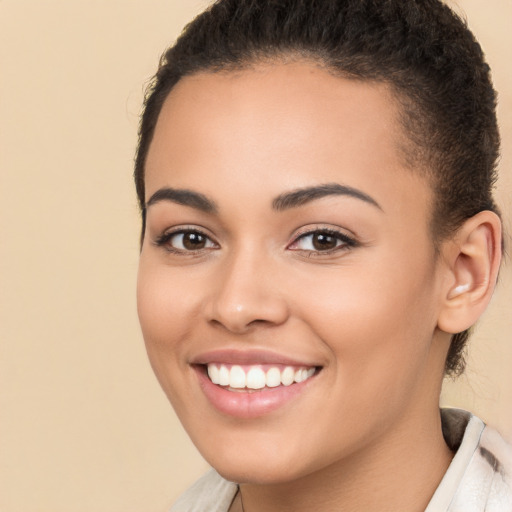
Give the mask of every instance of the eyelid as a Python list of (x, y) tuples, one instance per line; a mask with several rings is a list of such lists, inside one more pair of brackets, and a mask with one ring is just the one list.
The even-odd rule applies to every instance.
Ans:
[[(324, 226), (318, 225), (314, 226), (301, 228), (293, 237), (292, 242), (287, 245), (287, 249), (299, 252), (307, 252), (311, 254), (327, 255), (342, 250), (346, 250), (360, 245), (354, 235), (349, 235), (343, 230), (339, 228), (334, 228), (331, 226)], [(299, 249), (301, 248), (292, 249), (292, 246), (300, 240), (313, 235), (322, 233), (331, 236), (342, 242), (343, 243), (331, 249), (322, 250), (306, 249)]]
[[(182, 255), (195, 255), (213, 250), (214, 249), (219, 248), (219, 244), (211, 234), (206, 232), (208, 231), (197, 225), (185, 225), (183, 226), (176, 226), (165, 230), (154, 238), (152, 244), (158, 247), (163, 248), (169, 252)], [(196, 233), (208, 239), (215, 247), (210, 247), (193, 250), (186, 250), (180, 249), (167, 245), (168, 243), (174, 236), (187, 233)]]

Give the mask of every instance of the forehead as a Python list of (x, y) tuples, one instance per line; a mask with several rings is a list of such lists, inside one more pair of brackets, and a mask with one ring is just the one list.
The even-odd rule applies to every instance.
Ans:
[[(399, 120), (399, 111), (393, 94), (385, 84), (340, 78), (311, 63), (299, 62), (260, 65), (237, 72), (202, 73), (183, 78), (170, 93), (163, 106), (148, 155), (146, 167), (146, 199), (158, 188), (165, 185), (189, 187), (191, 182), (198, 184), (207, 193), (214, 182), (235, 185), (253, 192), (264, 184), (268, 192), (278, 195), (283, 189), (337, 181), (381, 196), (408, 186), (411, 180), (417, 181), (417, 173), (411, 172), (404, 157), (403, 149), (408, 144)], [(421, 181), (415, 184), (427, 189), (427, 185)]]

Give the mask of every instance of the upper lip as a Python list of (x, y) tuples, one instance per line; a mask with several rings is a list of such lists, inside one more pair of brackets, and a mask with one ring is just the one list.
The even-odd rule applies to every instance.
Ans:
[(282, 354), (271, 351), (258, 349), (250, 349), (246, 350), (238, 349), (218, 349), (204, 352), (192, 358), (190, 364), (205, 365), (211, 363), (219, 363), (244, 365), (267, 364), (275, 364), (291, 366), (302, 366), (311, 367), (319, 365), (306, 360), (301, 360)]

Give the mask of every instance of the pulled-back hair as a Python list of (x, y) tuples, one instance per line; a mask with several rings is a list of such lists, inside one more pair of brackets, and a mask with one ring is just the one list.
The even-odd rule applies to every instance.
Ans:
[[(458, 229), (465, 220), (484, 210), (498, 211), (491, 193), (496, 179), (496, 163), (499, 151), (499, 136), (495, 112), (496, 96), (481, 48), (463, 20), (439, 0), (218, 0), (189, 24), (175, 43), (162, 56), (159, 68), (147, 92), (139, 132), (139, 142), (135, 162), (135, 182), (143, 219), (142, 237), (145, 229), (144, 166), (162, 104), (174, 86), (183, 77), (200, 72), (217, 72), (248, 68), (260, 62), (278, 62), (284, 59), (307, 59), (337, 76), (358, 80), (373, 81), (387, 84), (396, 98), (404, 131), (409, 142), (405, 160), (429, 179), (435, 193), (431, 229), (435, 246)], [(465, 331), (453, 336), (445, 368), (446, 374), (457, 375), (464, 370), (464, 349), (469, 333)]]

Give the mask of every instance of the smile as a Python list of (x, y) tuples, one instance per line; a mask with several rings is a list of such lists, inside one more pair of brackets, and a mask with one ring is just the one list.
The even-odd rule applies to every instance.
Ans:
[(300, 383), (305, 381), (313, 376), (315, 372), (315, 367), (303, 367), (264, 365), (233, 365), (227, 364), (209, 363), (207, 366), (207, 373), (210, 380), (214, 384), (225, 387), (232, 391), (255, 390), (260, 390), (264, 388), (275, 388), (281, 386), (289, 386), (295, 383)]
[(294, 360), (283, 354), (278, 354), (270, 351), (254, 350), (241, 351), (228, 349), (214, 351), (197, 355), (190, 363), (200, 388), (208, 402), (221, 414), (245, 420), (255, 419), (293, 406), (302, 397), (311, 396), (311, 389), (316, 389), (315, 384), (324, 366), (308, 361)]

